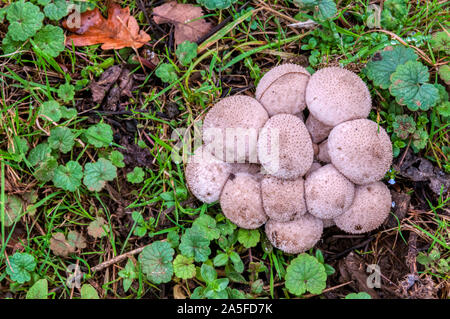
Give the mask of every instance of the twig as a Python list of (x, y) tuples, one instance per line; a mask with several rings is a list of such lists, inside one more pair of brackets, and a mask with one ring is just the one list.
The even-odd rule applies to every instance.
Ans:
[[(322, 294), (340, 288), (349, 284), (353, 282), (354, 281), (349, 281), (342, 284), (332, 287), (326, 289), (322, 291)], [(314, 294), (305, 294), (307, 295), (303, 295), (302, 298), (310, 298), (318, 295)]]
[(138, 248), (108, 260), (91, 268), (91, 271), (94, 272), (102, 270), (127, 258), (128, 257), (132, 256), (141, 252), (142, 252), (145, 247), (149, 246), (150, 245), (146, 245), (146, 246)]

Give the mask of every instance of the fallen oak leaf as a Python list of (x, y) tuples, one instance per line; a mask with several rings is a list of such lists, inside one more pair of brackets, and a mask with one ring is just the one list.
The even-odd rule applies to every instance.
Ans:
[(137, 49), (141, 47), (151, 39), (147, 33), (139, 29), (138, 23), (134, 17), (130, 15), (130, 11), (129, 7), (123, 8), (119, 5), (115, 3), (111, 3), (108, 9), (108, 18), (106, 19), (102, 16), (98, 8), (82, 13), (80, 25), (76, 28), (72, 28), (68, 20), (63, 21), (63, 27), (76, 34), (69, 35), (66, 39), (66, 45), (85, 46), (103, 43), (101, 47), (103, 50), (116, 49), (120, 49), (126, 47), (130, 47)]
[(212, 27), (212, 24), (201, 18), (204, 14), (202, 8), (194, 6), (191, 4), (183, 4), (171, 1), (153, 9), (153, 19), (155, 23), (160, 24), (169, 23), (175, 25), (175, 31), (174, 36), (176, 45), (180, 44), (185, 41), (195, 42), (210, 31)]

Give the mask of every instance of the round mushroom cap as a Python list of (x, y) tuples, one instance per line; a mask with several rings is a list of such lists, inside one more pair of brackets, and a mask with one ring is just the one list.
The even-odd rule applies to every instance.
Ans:
[(305, 174), (309, 169), (313, 161), (313, 148), (310, 136), (304, 123), (298, 117), (288, 114), (280, 114), (272, 117), (268, 120), (260, 132), (258, 140), (258, 158), (261, 164), (269, 174), (282, 179), (294, 179)]
[(332, 164), (328, 164), (312, 172), (305, 180), (305, 196), (308, 212), (316, 217), (323, 219), (332, 219), (344, 213), (351, 205), (354, 199), (355, 189), (354, 185), (337, 170)]
[(345, 122), (333, 128), (328, 138), (328, 153), (331, 159), (332, 164), (345, 176), (354, 183), (359, 185), (368, 184), (382, 179), (391, 165), (393, 156), (392, 145), (389, 137), (385, 130), (374, 122), (367, 119), (356, 120)]
[(267, 216), (264, 211), (262, 203), (260, 182), (252, 175), (245, 173), (239, 173), (235, 175), (231, 174), (223, 189), (220, 198), (220, 205), (225, 216), (239, 227), (247, 229), (256, 229), (265, 223), (267, 219)]
[(251, 97), (242, 95), (236, 95), (222, 99), (211, 108), (205, 117), (203, 125), (203, 140), (207, 146), (207, 149), (216, 157), (226, 162), (235, 162), (242, 163), (246, 162), (257, 163), (257, 154), (256, 150), (258, 134), (260, 130), (269, 118), (267, 112), (261, 104), (255, 99)]
[(266, 109), (270, 117), (271, 116), (283, 113), (294, 114), (302, 111), (306, 107), (305, 98), (305, 91), (311, 74), (304, 68), (295, 64), (283, 64), (269, 70), (261, 79), (256, 89), (255, 96)]
[(333, 127), (325, 124), (319, 121), (311, 114), (310, 114), (307, 119), (305, 123), (306, 126), (311, 136), (313, 143), (319, 143), (327, 138), (329, 134)]
[(231, 172), (232, 174), (245, 173), (252, 175), (259, 181), (260, 181), (264, 178), (264, 174), (261, 171), (262, 167), (258, 164), (248, 163), (231, 163)]
[(381, 182), (376, 182), (368, 185), (356, 186), (354, 201), (348, 210), (334, 219), (336, 226), (347, 233), (358, 234), (371, 231), (379, 227), (385, 220), (388, 216), (391, 208), (392, 201), (389, 189)]
[(309, 214), (305, 214), (293, 220), (285, 222), (276, 221), (271, 219), (266, 223), (265, 228), (266, 235), (273, 246), (287, 253), (295, 254), (304, 252), (313, 247), (320, 240), (323, 229), (323, 224), (321, 220)]
[(287, 180), (279, 179), (267, 174), (261, 182), (261, 189), (263, 205), (265, 211), (269, 218), (279, 221), (288, 221), (296, 217), (306, 213), (306, 205), (304, 197), (304, 181), (302, 177), (300, 177), (295, 180)]
[(345, 69), (337, 67), (328, 67), (317, 71), (311, 77), (306, 90), (306, 103), (311, 114), (319, 121), (329, 126), (335, 126), (340, 123), (350, 120), (362, 118), (366, 118), (369, 114), (371, 107), (371, 97), (368, 88), (358, 75)]
[(331, 163), (331, 159), (328, 152), (328, 140), (324, 140), (319, 146), (319, 151), (317, 157), (318, 160), (324, 163)]
[(199, 147), (189, 159), (185, 169), (186, 180), (188, 187), (194, 196), (205, 203), (211, 203), (219, 200), (222, 189), (226, 182), (231, 172), (231, 165), (216, 158), (202, 147)]

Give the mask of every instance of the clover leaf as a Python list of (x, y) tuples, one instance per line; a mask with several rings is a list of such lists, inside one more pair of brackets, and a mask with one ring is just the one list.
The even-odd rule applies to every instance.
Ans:
[(409, 61), (404, 64), (397, 67), (396, 71), (392, 74), (391, 81), (390, 91), (400, 105), (406, 105), (411, 111), (415, 111), (419, 109), (426, 111), (427, 110), (435, 105), (439, 99), (439, 92), (437, 88), (429, 83), (425, 83), (429, 80), (429, 75), (427, 67), (417, 61)]
[(39, 7), (35, 5), (30, 2), (24, 2), (23, 0), (15, 2), (8, 6), (6, 18), (10, 23), (8, 30), (8, 34), (12, 40), (17, 41), (24, 41), (36, 34), (36, 33), (42, 26), (42, 22), (44, 18), (44, 14), (40, 11)]
[(134, 184), (138, 184), (142, 182), (144, 179), (145, 173), (141, 167), (134, 167), (133, 171), (127, 174), (127, 181)]
[(54, 170), (57, 168), (58, 164), (56, 159), (52, 156), (48, 156), (46, 159), (39, 163), (37, 170), (34, 172), (34, 176), (40, 181), (43, 182), (47, 182), (53, 179), (54, 174)]
[(0, 225), (3, 221), (5, 227), (8, 227), (12, 225), (19, 220), (20, 217), (23, 211), (23, 201), (18, 197), (14, 195), (6, 195), (5, 193), (5, 208), (4, 221), (0, 220)]
[(67, 2), (65, 1), (67, 0), (54, 0), (54, 2), (49, 4), (45, 5), (44, 10), (45, 15), (51, 20), (57, 21), (62, 19), (64, 17), (69, 13), (68, 11), (69, 7)]
[(179, 248), (182, 254), (187, 257), (194, 257), (195, 262), (202, 262), (206, 261), (211, 253), (210, 247), (209, 246), (210, 242), (203, 234), (196, 230), (189, 228), (184, 233), (181, 238), (181, 242)]
[(64, 34), (63, 30), (59, 27), (51, 25), (46, 25), (45, 27), (38, 31), (34, 37), (34, 41), (37, 47), (38, 47), (52, 57), (56, 57), (63, 51), (65, 47)]
[(173, 65), (168, 63), (163, 63), (156, 69), (155, 73), (157, 77), (158, 77), (165, 83), (175, 82), (178, 78), (178, 76), (175, 69)]
[(61, 118), (62, 116), (59, 103), (58, 102), (53, 100), (50, 100), (43, 103), (42, 104), (39, 111), (39, 115), (43, 115), (51, 120), (55, 122), (58, 122)]
[(166, 283), (170, 281), (172, 277), (173, 273), (173, 269), (172, 260), (175, 252), (168, 242), (155, 241), (150, 245), (145, 247), (139, 256), (139, 259), (143, 273), (146, 274), (147, 278), (155, 284)]
[(110, 161), (103, 158), (101, 158), (95, 163), (87, 163), (85, 166), (85, 176), (83, 180), (84, 185), (86, 185), (89, 190), (94, 191), (100, 191), (105, 185), (107, 181), (112, 181), (117, 175), (117, 169)]
[(200, 5), (205, 7), (210, 10), (214, 10), (218, 9), (221, 10), (229, 8), (232, 4), (236, 3), (239, 0), (197, 0), (197, 4), (198, 2)]
[(88, 142), (89, 143), (98, 148), (105, 147), (107, 147), (112, 143), (113, 139), (113, 132), (110, 125), (109, 125), (105, 123), (99, 123), (90, 127), (89, 127), (85, 133), (85, 137), (87, 138)]
[(216, 221), (211, 216), (204, 214), (200, 216), (193, 222), (192, 229), (196, 230), (202, 234), (203, 236), (209, 240), (218, 239), (220, 236), (220, 230), (216, 228)]
[(175, 276), (181, 279), (188, 279), (193, 278), (196, 274), (196, 269), (194, 263), (193, 265), (194, 260), (192, 257), (190, 258), (184, 256), (180, 254), (174, 259), (173, 264)]
[(367, 73), (367, 77), (372, 80), (375, 85), (379, 86), (384, 89), (386, 89), (390, 86), (391, 82), (390, 77), (396, 70), (398, 66), (404, 64), (409, 61), (414, 61), (418, 58), (413, 49), (409, 48), (400, 45), (396, 45), (392, 50), (387, 50), (376, 54), (366, 65), (365, 70)]
[(66, 104), (74, 99), (75, 92), (75, 90), (74, 86), (70, 85), (69, 83), (65, 83), (65, 84), (60, 85), (57, 91), (58, 97), (64, 101)]
[(187, 66), (191, 63), (193, 59), (197, 57), (197, 50), (198, 46), (196, 42), (185, 41), (180, 44), (177, 47), (176, 51), (176, 55), (178, 59), (183, 66)]
[(238, 232), (238, 240), (245, 248), (249, 248), (254, 247), (257, 245), (260, 240), (260, 234), (258, 230), (257, 229), (253, 230), (249, 230), (240, 228)]
[(66, 127), (57, 127), (50, 130), (50, 136), (48, 139), (49, 146), (53, 149), (61, 151), (63, 153), (67, 153), (71, 151), (75, 143), (74, 139), (76, 138), (70, 129)]
[(109, 157), (109, 159), (113, 165), (119, 168), (121, 168), (125, 167), (124, 158), (123, 154), (119, 151), (115, 150), (113, 151), (112, 151)]
[(64, 190), (73, 192), (78, 189), (81, 184), (81, 180), (83, 176), (82, 167), (78, 162), (74, 161), (70, 161), (64, 166), (60, 165), (55, 169), (53, 179), (54, 186), (64, 189)]
[(48, 291), (48, 283), (47, 279), (41, 279), (37, 281), (33, 284), (33, 285), (28, 291), (26, 295), (26, 299), (47, 299)]
[(326, 280), (327, 276), (325, 271), (325, 267), (315, 258), (307, 254), (303, 253), (291, 261), (290, 265), (286, 268), (285, 284), (288, 291), (298, 296), (302, 295), (307, 291), (313, 294), (320, 294), (326, 287)]
[(20, 253), (16, 252), (14, 255), (9, 258), (9, 262), (7, 263), (6, 272), (10, 277), (12, 281), (22, 284), (31, 280), (30, 272), (34, 271), (36, 267), (36, 263), (35, 258), (31, 255), (27, 253)]
[(321, 20), (326, 20), (332, 18), (337, 12), (337, 8), (335, 2), (332, 0), (294, 0), (294, 3), (301, 9), (305, 9), (313, 12), (314, 18)]

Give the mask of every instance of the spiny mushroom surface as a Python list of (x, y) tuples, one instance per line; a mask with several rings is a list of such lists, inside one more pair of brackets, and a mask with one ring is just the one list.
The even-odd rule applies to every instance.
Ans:
[(296, 64), (283, 64), (272, 69), (263, 76), (257, 86), (255, 96), (266, 109), (270, 117), (271, 116), (282, 113), (293, 114), (300, 113), (306, 107), (305, 98), (305, 91), (310, 75), (306, 69)]
[(240, 227), (247, 229), (255, 229), (263, 225), (267, 220), (267, 216), (263, 208), (261, 194), (261, 185), (257, 178), (250, 174), (246, 173), (238, 173), (238, 174), (230, 176), (223, 189), (220, 198), (220, 205), (225, 216), (231, 221)]
[(272, 117), (265, 124), (260, 133), (258, 140), (258, 157), (261, 164), (269, 173), (276, 177), (286, 179), (294, 179), (305, 174), (309, 169), (313, 161), (313, 148), (309, 133), (306, 128), (305, 124), (296, 116), (288, 114), (280, 114)]
[(357, 234), (368, 232), (377, 228), (381, 225), (388, 216), (391, 208), (392, 201), (390, 192), (386, 185), (380, 182), (376, 182), (371, 184), (356, 187), (354, 201), (348, 210), (334, 219), (336, 226), (348, 233)]
[(340, 123), (350, 120), (361, 118), (366, 118), (369, 114), (371, 107), (371, 98), (370, 93), (366, 85), (359, 76), (352, 72), (342, 68), (336, 67), (328, 67), (317, 71), (311, 77), (306, 90), (306, 102), (309, 110), (315, 119), (328, 126), (335, 126)]
[(203, 125), (203, 140), (210, 152), (218, 158), (230, 163), (235, 162), (242, 163), (246, 161), (257, 162), (256, 147), (257, 139), (259, 131), (267, 121), (269, 117), (263, 106), (255, 99), (251, 97), (242, 95), (237, 95), (224, 98), (214, 105), (209, 111), (205, 117)]
[(376, 123), (367, 119), (359, 119), (345, 122), (333, 128), (328, 138), (328, 153), (332, 163), (341, 173), (354, 183), (360, 185), (368, 184), (382, 179), (392, 163), (393, 154), (391, 141), (385, 130)]

